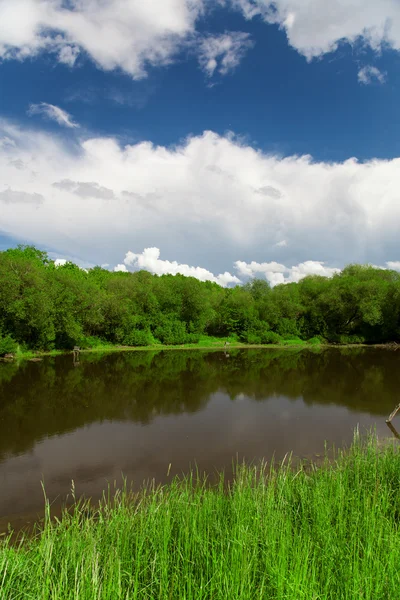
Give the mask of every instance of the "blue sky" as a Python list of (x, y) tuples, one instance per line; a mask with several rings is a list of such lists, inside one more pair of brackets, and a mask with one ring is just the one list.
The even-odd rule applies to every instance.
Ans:
[(368, 262), (397, 269), (400, 252), (397, 233), (399, 217), (400, 121), (397, 117), (400, 86), (400, 8), (396, 0), (332, 0), (329, 8), (325, 0), (223, 0), (148, 0), (145, 6), (135, 0), (90, 0), (63, 2), (56, 0), (0, 0), (0, 8), (0, 140), (0, 249), (26, 241), (48, 250), (52, 256), (71, 258), (85, 265), (104, 264), (121, 269), (145, 268), (158, 273), (178, 271), (227, 284), (263, 275), (273, 284), (298, 279), (308, 273), (330, 274), (350, 262)]

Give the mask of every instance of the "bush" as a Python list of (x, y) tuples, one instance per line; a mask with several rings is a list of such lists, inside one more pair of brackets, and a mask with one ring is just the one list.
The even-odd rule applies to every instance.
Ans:
[(17, 346), (18, 348), (17, 342), (9, 335), (4, 336), (0, 335), (0, 356), (3, 356), (7, 354), (14, 354), (17, 350)]
[(279, 343), (280, 337), (269, 329), (269, 326), (263, 321), (254, 319), (248, 323), (247, 329), (243, 331), (240, 337), (241, 341), (250, 344), (260, 344)]
[(263, 335), (261, 339), (263, 344), (280, 344), (282, 340), (282, 339), (278, 334), (272, 331), (268, 331)]
[(82, 349), (86, 349), (102, 347), (103, 346), (110, 345), (112, 345), (97, 337), (93, 336), (84, 336), (80, 337), (76, 345), (80, 346)]
[(186, 330), (186, 326), (184, 322), (176, 321), (167, 321), (161, 325), (156, 328), (154, 332), (154, 336), (160, 340), (162, 344), (171, 345), (176, 345), (183, 344), (187, 343), (189, 338), (191, 334), (187, 334)]
[(194, 333), (190, 333), (192, 334), (187, 334), (185, 343), (196, 344), (197, 344), (200, 342), (201, 336), (200, 334)]
[(154, 345), (155, 341), (153, 336), (149, 330), (145, 330), (133, 329), (129, 334), (124, 337), (123, 343), (130, 346), (145, 346)]
[(342, 344), (364, 344), (366, 340), (363, 336), (353, 335), (340, 335), (339, 338), (339, 343)]
[(302, 339), (298, 336), (293, 334), (287, 333), (283, 334), (282, 333), (280, 337), (284, 340), (291, 340), (289, 341), (298, 340)]
[(307, 341), (308, 344), (313, 345), (319, 345), (323, 342), (322, 341), (319, 336), (315, 336), (311, 338)]
[(261, 337), (259, 334), (252, 331), (245, 331), (242, 336), (242, 340), (245, 342), (249, 344), (261, 344)]
[(277, 332), (280, 336), (289, 335), (289, 339), (295, 339), (299, 334), (297, 323), (295, 318), (292, 319), (281, 317), (277, 324)]
[(282, 340), (281, 336), (265, 327), (264, 328), (248, 330), (242, 333), (241, 337), (241, 341), (250, 344), (280, 344)]

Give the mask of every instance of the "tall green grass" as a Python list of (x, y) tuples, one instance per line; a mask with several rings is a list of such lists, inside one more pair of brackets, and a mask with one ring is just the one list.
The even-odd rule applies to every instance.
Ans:
[(349, 452), (339, 454), (335, 460), (295, 470), (290, 463), (258, 468), (239, 466), (233, 484), (226, 486), (222, 474), (219, 484), (213, 488), (194, 474), (187, 478), (157, 489), (149, 487), (133, 499), (126, 491), (104, 500), (98, 508), (89, 510), (88, 505), (80, 504), (74, 512), (65, 514), (59, 522), (50, 521), (48, 507), (44, 530), (37, 538), (24, 541), (18, 548), (5, 541), (0, 548), (0, 600), (134, 600), (232, 600), (236, 599), (313, 600), (397, 600), (400, 596), (400, 456), (397, 448), (390, 445), (381, 447), (372, 436), (365, 445), (357, 437)]

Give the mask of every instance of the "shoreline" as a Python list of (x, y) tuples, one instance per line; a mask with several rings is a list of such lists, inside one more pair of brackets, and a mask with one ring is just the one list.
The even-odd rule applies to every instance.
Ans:
[[(99, 346), (92, 348), (86, 348), (80, 349), (79, 354), (98, 353), (129, 352), (153, 352), (186, 350), (217, 351), (226, 351), (252, 349), (277, 350), (307, 350), (311, 349), (318, 350), (335, 348), (338, 349), (361, 348), (376, 348), (392, 350), (400, 349), (400, 344), (391, 342), (380, 344), (337, 344), (333, 343), (310, 344), (306, 342), (302, 342), (295, 341), (291, 344), (289, 339), (288, 343), (280, 344), (260, 344), (232, 343), (227, 347), (222, 344), (209, 345), (205, 344), (169, 345), (137, 346), (111, 345)], [(0, 357), (0, 362), (11, 362), (23, 360), (32, 360), (39, 359), (43, 357), (52, 357), (73, 354), (73, 350), (56, 349), (47, 351), (23, 351), (19, 350), (13, 357)]]
[[(242, 598), (277, 598), (277, 582), (280, 582), (281, 596), (291, 600), (301, 597), (359, 597), (358, 591), (368, 582), (370, 592), (362, 596), (366, 599), (395, 597), (398, 589), (399, 534), (396, 520), (399, 455), (397, 446), (390, 444), (381, 446), (377, 438), (371, 435), (364, 443), (356, 435), (352, 447), (338, 452), (334, 460), (309, 469), (292, 469), (291, 460), (256, 466), (238, 465), (234, 480), (227, 488), (222, 474), (215, 485), (210, 487), (194, 473), (184, 478), (175, 478), (165, 486), (150, 486), (133, 495), (126, 487), (110, 495), (105, 492), (104, 500), (96, 504), (82, 501), (65, 510), (58, 520), (52, 519), (50, 502), (46, 499), (44, 520), (32, 532), (12, 541), (11, 532), (0, 540), (0, 563), (3, 567), (2, 591), (4, 599), (11, 600), (29, 588), (32, 597), (71, 598), (94, 598), (101, 589), (103, 598), (113, 599), (117, 588), (120, 598), (213, 598), (221, 600), (239, 591)], [(210, 587), (208, 595), (188, 595), (188, 590), (203, 590)]]

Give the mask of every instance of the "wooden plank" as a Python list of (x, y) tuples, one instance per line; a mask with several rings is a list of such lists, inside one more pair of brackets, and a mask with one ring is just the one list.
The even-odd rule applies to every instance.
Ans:
[(386, 423), (391, 423), (391, 422), (396, 415), (400, 410), (400, 404), (398, 404), (389, 417), (386, 421)]

